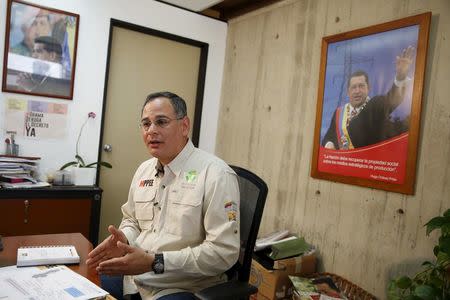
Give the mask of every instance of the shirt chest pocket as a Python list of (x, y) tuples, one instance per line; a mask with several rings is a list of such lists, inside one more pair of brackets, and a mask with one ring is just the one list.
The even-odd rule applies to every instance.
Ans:
[(156, 193), (156, 189), (148, 189), (136, 195), (135, 202), (135, 215), (141, 229), (145, 230), (150, 228), (153, 222), (154, 216), (154, 206)]
[(178, 192), (171, 192), (168, 197), (168, 201), (167, 214), (168, 218), (165, 223), (165, 229), (170, 233), (179, 236), (198, 236), (202, 231), (203, 218), (202, 209), (203, 195), (200, 191), (192, 190), (185, 191), (180, 189)]

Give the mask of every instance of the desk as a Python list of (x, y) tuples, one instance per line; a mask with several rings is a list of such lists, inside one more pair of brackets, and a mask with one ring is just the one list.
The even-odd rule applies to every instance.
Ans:
[(80, 233), (67, 233), (63, 234), (36, 235), (20, 236), (15, 236), (3, 237), (3, 242), (4, 250), (0, 252), (0, 267), (15, 265), (17, 261), (17, 248), (24, 246), (55, 245), (73, 245), (75, 246), (80, 257), (80, 264), (76, 265), (68, 265), (69, 268), (83, 276), (99, 286), (100, 282), (99, 277), (95, 270), (89, 269), (85, 263), (88, 254), (93, 248), (92, 244)]
[(94, 186), (51, 186), (53, 187), (21, 189), (0, 189), (0, 211), (5, 212), (0, 223), (0, 234), (4, 236), (15, 236), (43, 234), (53, 234), (71, 232), (79, 232), (89, 239), (93, 245), (97, 245), (101, 202), (102, 189)]

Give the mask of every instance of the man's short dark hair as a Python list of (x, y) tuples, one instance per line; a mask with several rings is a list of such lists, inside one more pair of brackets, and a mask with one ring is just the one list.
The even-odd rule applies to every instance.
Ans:
[(44, 45), (44, 49), (48, 52), (52, 52), (56, 53), (59, 57), (62, 55), (62, 48), (60, 44), (56, 39), (50, 36), (42, 36), (35, 38), (34, 42), (37, 43), (43, 44)]
[(368, 74), (364, 71), (360, 70), (356, 70), (358, 71), (353, 72), (348, 79), (347, 84), (347, 89), (349, 88), (350, 84), (351, 78), (355, 77), (364, 76), (367, 84), (369, 87), (369, 81)]
[(165, 98), (169, 99), (174, 109), (177, 118), (179, 119), (185, 117), (187, 114), (187, 109), (185, 101), (179, 96), (173, 93), (166, 91), (162, 91), (164, 92), (159, 92), (153, 93), (147, 96), (145, 101), (142, 107), (141, 114), (142, 115), (144, 107), (150, 102), (156, 99), (157, 98)]

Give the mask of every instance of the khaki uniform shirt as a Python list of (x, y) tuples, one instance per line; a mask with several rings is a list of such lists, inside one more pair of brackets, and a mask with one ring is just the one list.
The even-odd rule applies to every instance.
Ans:
[(240, 245), (239, 220), (239, 189), (235, 172), (222, 160), (195, 147), (189, 140), (187, 144), (174, 160), (164, 167), (164, 174), (158, 174), (157, 168), (161, 167), (155, 157), (142, 163), (136, 172), (132, 181), (127, 202), (122, 207), (123, 218), (120, 227), (126, 236), (130, 244), (155, 253), (163, 253), (165, 266), (163, 274), (145, 273), (135, 276), (124, 276), (124, 294), (139, 292), (144, 299), (153, 299), (166, 294), (184, 290), (194, 292), (224, 281), (226, 277), (223, 273), (238, 260)]

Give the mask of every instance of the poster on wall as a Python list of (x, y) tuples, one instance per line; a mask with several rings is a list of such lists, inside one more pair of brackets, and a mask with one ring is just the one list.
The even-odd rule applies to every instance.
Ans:
[(32, 101), (13, 99), (7, 99), (6, 103), (5, 118), (5, 123), (6, 132), (15, 132), (16, 136), (21, 136), (33, 139), (61, 139), (66, 137), (67, 129), (67, 104), (54, 103), (38, 101)]
[(323, 38), (314, 140), (313, 158), (311, 172), (312, 177), (408, 194), (413, 194), (414, 186), (421, 106), (431, 12)]
[(18, 0), (7, 0), (7, 13), (2, 91), (16, 93), (68, 99), (72, 99), (74, 82), (76, 60), (77, 40), (79, 21), (79, 15), (33, 4)]

